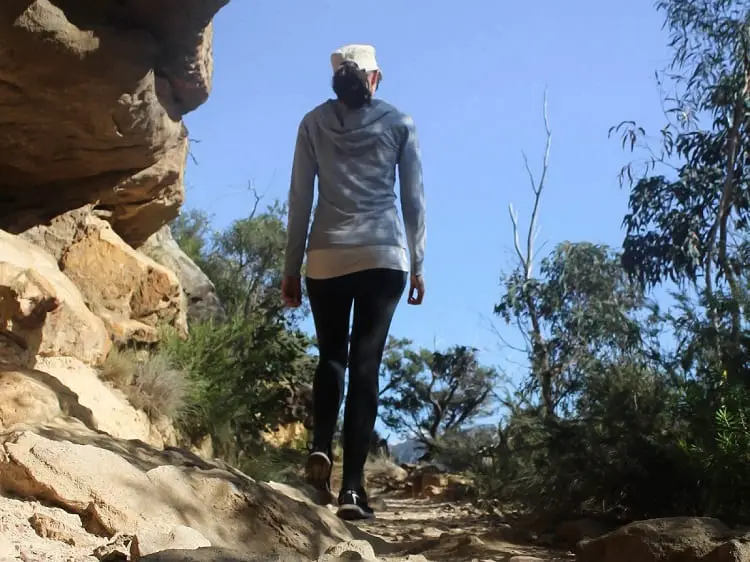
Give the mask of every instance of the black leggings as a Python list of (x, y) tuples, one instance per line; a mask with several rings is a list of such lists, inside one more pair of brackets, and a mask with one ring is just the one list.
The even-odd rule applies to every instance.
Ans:
[[(346, 402), (343, 434), (344, 452), (342, 489), (354, 490), (362, 488), (364, 468), (377, 415), (380, 365), (393, 315), (405, 288), (407, 272), (384, 269), (372, 269), (330, 279), (305, 279), (316, 330), (319, 350), (319, 361), (313, 385), (314, 449), (330, 453), (336, 424), (343, 396), (345, 369), (349, 366), (349, 384)], [(349, 323), (352, 306), (354, 310), (350, 341)]]

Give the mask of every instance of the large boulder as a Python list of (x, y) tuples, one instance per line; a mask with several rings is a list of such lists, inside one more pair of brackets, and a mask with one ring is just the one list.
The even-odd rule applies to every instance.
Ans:
[(0, 152), (4, 155), (0, 164), (0, 228), (16, 233), (88, 202), (112, 211), (113, 228), (129, 243), (137, 246), (175, 216), (184, 197), (183, 172), (189, 142), (181, 117), (207, 100), (211, 87), (212, 61), (212, 18), (229, 0), (104, 0), (92, 3), (75, 0), (6, 0), (0, 3)]
[(179, 280), (174, 273), (128, 245), (114, 231), (108, 222), (96, 214), (89, 205), (54, 218), (46, 224), (36, 226), (21, 234), (24, 238), (42, 247), (57, 259), (63, 272), (79, 288), (91, 310), (103, 319), (113, 338), (121, 342), (154, 342), (158, 340), (158, 326), (174, 326), (182, 335), (187, 333), (186, 305)]
[(688, 517), (678, 517), (649, 520), (632, 523), (613, 532), (592, 540), (584, 540), (579, 545), (576, 559), (582, 562), (742, 562), (750, 561), (750, 552), (745, 545), (747, 538), (733, 532), (719, 520), (710, 518)]
[(188, 317), (190, 321), (221, 320), (225, 319), (225, 312), (216, 292), (215, 286), (207, 276), (179, 246), (172, 236), (170, 227), (166, 225), (148, 239), (138, 250), (142, 252), (177, 275), (186, 297)]
[(102, 321), (88, 309), (80, 292), (73, 282), (61, 272), (54, 258), (35, 245), (0, 230), (0, 318), (7, 333), (0, 333), (0, 360), (16, 363), (21, 366), (33, 366), (37, 356), (62, 356), (73, 357), (89, 364), (98, 364), (105, 358), (111, 346), (109, 337)]

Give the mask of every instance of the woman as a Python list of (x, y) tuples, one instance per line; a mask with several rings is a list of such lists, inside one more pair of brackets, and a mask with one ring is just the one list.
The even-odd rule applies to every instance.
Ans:
[[(345, 369), (350, 368), (343, 431), (343, 477), (338, 514), (345, 519), (373, 518), (364, 487), (363, 471), (377, 415), (380, 365), (393, 315), (410, 276), (409, 304), (420, 305), (424, 297), (423, 262), (425, 239), (425, 208), (420, 154), (413, 120), (390, 105), (372, 97), (382, 77), (372, 46), (351, 44), (332, 53), (334, 99), (328, 100), (305, 115), (298, 129), (289, 196), (288, 238), (282, 294), (286, 305), (297, 308), (301, 302), (301, 269), (307, 243), (306, 285), (317, 334), (319, 357), (313, 388), (313, 442), (306, 469), (308, 482), (329, 499), (333, 436), (343, 395)], [(406, 235), (398, 215), (394, 189), (397, 167)], [(308, 241), (308, 231), (316, 174), (318, 178), (318, 200)], [(350, 335), (350, 316), (353, 309), (353, 318)]]

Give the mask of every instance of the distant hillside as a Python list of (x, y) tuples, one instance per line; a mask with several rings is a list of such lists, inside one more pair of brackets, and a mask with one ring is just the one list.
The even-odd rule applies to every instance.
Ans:
[(408, 463), (411, 464), (416, 463), (426, 450), (423, 445), (414, 439), (410, 439), (389, 447), (392, 455), (398, 464)]
[[(390, 446), (390, 451), (396, 462), (400, 464), (407, 463), (412, 464), (418, 462), (419, 458), (424, 454), (426, 449), (421, 443), (414, 439), (408, 439), (399, 443)], [(496, 424), (483, 424), (469, 428), (465, 432), (468, 438), (474, 438), (491, 434), (496, 431)]]

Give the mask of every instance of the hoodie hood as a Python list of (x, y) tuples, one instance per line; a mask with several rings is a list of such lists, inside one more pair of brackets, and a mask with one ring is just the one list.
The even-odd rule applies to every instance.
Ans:
[(378, 142), (378, 138), (389, 126), (389, 116), (398, 115), (398, 111), (392, 106), (384, 101), (373, 99), (371, 103), (353, 111), (336, 100), (332, 99), (322, 105), (318, 114), (318, 125), (325, 136), (341, 151), (348, 154), (355, 154), (372, 148), (374, 144)]

